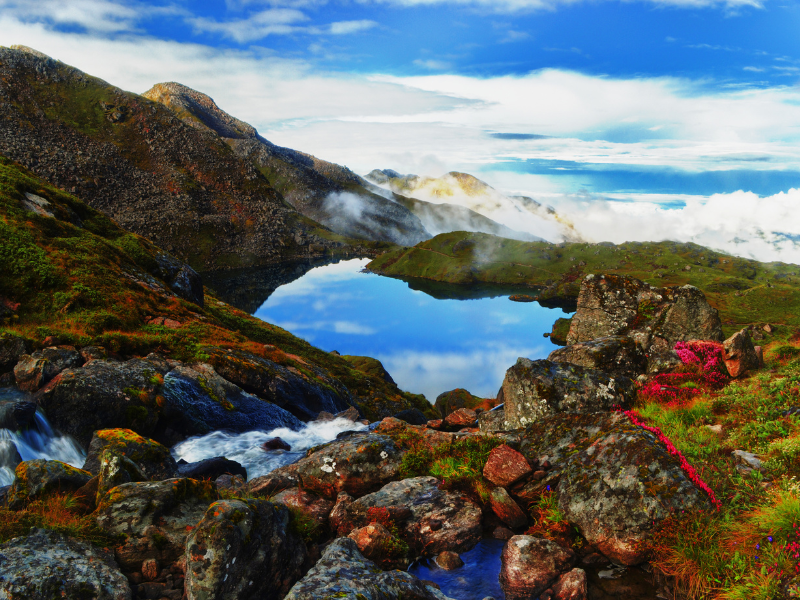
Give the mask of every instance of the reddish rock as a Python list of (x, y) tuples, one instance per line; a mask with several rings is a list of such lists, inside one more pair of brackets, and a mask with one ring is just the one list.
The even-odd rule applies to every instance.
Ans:
[(761, 346), (754, 346), (754, 350), (758, 359), (759, 363), (759, 367), (763, 367), (764, 365), (764, 356), (763, 347)]
[(512, 531), (506, 527), (498, 526), (493, 530), (492, 537), (496, 539), (507, 540), (511, 539), (515, 535)]
[(455, 428), (470, 427), (474, 426), (476, 424), (478, 415), (474, 410), (467, 408), (461, 408), (447, 415), (444, 421), (447, 426)]
[(758, 369), (761, 363), (753, 345), (751, 338), (747, 329), (743, 329), (723, 342), (723, 358), (728, 372), (732, 378), (737, 378), (744, 374), (748, 371)]
[(575, 568), (560, 577), (552, 587), (553, 595), (553, 600), (586, 600), (588, 593), (587, 577), (585, 571), (579, 568)]
[(65, 369), (81, 366), (84, 361), (80, 354), (71, 346), (64, 346), (60, 347), (51, 347), (35, 352), (30, 355), (22, 355), (13, 370), (17, 385), (20, 389), (32, 392), (36, 391), (49, 382)]
[(431, 429), (438, 430), (442, 428), (444, 423), (445, 422), (441, 419), (437, 419), (433, 420), (428, 421), (426, 426)]
[(291, 450), (291, 446), (286, 442), (279, 437), (275, 437), (265, 442), (261, 445), (261, 448), (266, 451), (277, 450), (283, 450), (287, 451)]
[(336, 503), (330, 513), (329, 520), (331, 528), (339, 537), (346, 536), (354, 527), (348, 515), (347, 508), (354, 502), (354, 498), (346, 492), (340, 492), (337, 497)]
[(405, 569), (410, 563), (408, 556), (408, 546), (396, 538), (380, 523), (371, 523), (364, 527), (351, 531), (348, 537), (354, 540), (362, 554), (385, 569), (400, 568)]
[(334, 505), (332, 501), (318, 496), (300, 488), (295, 487), (279, 493), (271, 498), (271, 501), (276, 504), (281, 504), (301, 511), (317, 521), (322, 525), (326, 524), (330, 513)]
[(155, 558), (151, 558), (145, 560), (142, 564), (142, 569), (141, 569), (143, 578), (147, 581), (154, 581), (158, 576), (158, 564)]
[(527, 523), (527, 518), (525, 514), (504, 488), (498, 487), (491, 491), (490, 503), (493, 511), (505, 524), (514, 529), (524, 527)]
[(523, 535), (519, 535), (511, 538), (504, 548), (501, 557), (501, 570), (499, 578), (506, 600), (527, 600), (535, 598), (552, 585), (561, 573), (571, 568), (575, 561), (575, 554), (570, 550), (564, 548), (549, 540)]
[(522, 454), (509, 446), (504, 444), (493, 449), (489, 455), (487, 462), (483, 470), (483, 475), (496, 486), (506, 487), (526, 477), (533, 472), (528, 462)]
[(451, 551), (443, 551), (435, 559), (436, 564), (441, 568), (447, 570), (454, 570), (464, 566), (464, 563), (460, 556), (456, 553)]

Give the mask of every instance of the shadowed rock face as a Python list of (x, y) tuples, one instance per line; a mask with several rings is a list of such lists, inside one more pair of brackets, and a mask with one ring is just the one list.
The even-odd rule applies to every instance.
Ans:
[(763, 362), (755, 349), (747, 329), (743, 329), (724, 341), (723, 345), (724, 353), (723, 357), (727, 371), (732, 378), (737, 378), (749, 371), (758, 369)]
[(609, 336), (590, 341), (578, 343), (553, 351), (548, 357), (549, 361), (567, 363), (601, 370), (611, 375), (632, 378), (647, 371), (647, 358), (641, 348), (629, 336)]

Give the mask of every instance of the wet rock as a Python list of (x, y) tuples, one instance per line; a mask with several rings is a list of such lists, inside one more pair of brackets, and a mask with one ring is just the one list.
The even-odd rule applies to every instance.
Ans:
[(71, 466), (61, 461), (37, 459), (22, 462), (15, 468), (15, 478), (8, 495), (8, 505), (13, 511), (24, 507), (27, 502), (55, 492), (68, 492), (77, 490), (87, 483), (92, 477), (91, 473)]
[(695, 487), (681, 468), (679, 462), (653, 434), (622, 419), (613, 428), (606, 430), (587, 447), (570, 458), (563, 471), (557, 489), (560, 508), (569, 522), (577, 526), (588, 542), (613, 561), (625, 565), (634, 565), (646, 560), (645, 542), (649, 537), (651, 530), (667, 517), (676, 513), (708, 507), (709, 503), (703, 493)]
[(762, 361), (756, 352), (748, 331), (746, 327), (723, 342), (723, 359), (728, 372), (733, 379), (741, 376), (751, 370), (757, 370), (760, 366)]
[(33, 421), (36, 410), (36, 405), (34, 402), (23, 401), (19, 402), (6, 402), (0, 403), (0, 428), (15, 431), (26, 429)]
[(428, 417), (419, 410), (417, 409), (406, 409), (395, 414), (394, 417), (412, 425), (426, 425), (428, 421)]
[(215, 485), (220, 492), (225, 491), (237, 496), (242, 496), (246, 495), (247, 489), (246, 482), (244, 478), (238, 475), (222, 474), (215, 481)]
[(468, 551), (479, 541), (481, 533), (481, 509), (460, 493), (439, 489), (440, 481), (433, 477), (418, 477), (389, 483), (377, 492), (359, 498), (346, 507), (347, 520), (356, 527), (363, 526), (375, 520), (377, 515), (384, 513), (396, 523), (400, 536), (417, 555), (434, 556), (445, 550), (460, 552)]
[(657, 288), (631, 277), (614, 275), (587, 275), (582, 282), (577, 304), (577, 310), (572, 319), (567, 340), (568, 345), (589, 341), (608, 336), (626, 335), (632, 338), (648, 358), (648, 372), (653, 373), (671, 369), (681, 363), (673, 349), (677, 341), (701, 340), (722, 341), (724, 338), (717, 310), (710, 306), (701, 291), (692, 286)]
[(164, 252), (158, 252), (156, 256), (157, 269), (153, 274), (162, 279), (177, 296), (202, 307), (204, 306), (204, 295), (203, 284), (201, 276), (187, 264)]
[(490, 453), (487, 461), (483, 469), (483, 475), (492, 483), (496, 486), (506, 487), (515, 483), (518, 481), (527, 477), (533, 472), (530, 465), (524, 455), (505, 444), (503, 444), (493, 449)]
[(188, 600), (280, 600), (301, 576), (301, 567), (306, 555), (305, 545), (290, 528), (290, 516), (287, 508), (259, 499), (244, 500), (222, 500), (212, 504), (186, 540), (186, 568), (185, 591)]
[(135, 463), (125, 456), (113, 450), (104, 450), (100, 458), (98, 473), (97, 487), (95, 500), (95, 504), (99, 503), (109, 490), (125, 483), (147, 481), (148, 477), (143, 473)]
[(0, 546), (0, 596), (11, 599), (40, 600), (51, 600), (55, 598), (90, 598), (94, 600), (131, 600), (131, 591), (128, 581), (119, 571), (112, 555), (92, 545), (53, 531), (34, 529), (26, 536), (15, 538)]
[[(391, 438), (370, 432), (369, 434), (354, 434), (346, 438), (329, 443), (312, 451), (308, 456), (290, 466), (292, 474), (298, 478), (304, 489), (332, 499), (341, 491), (346, 491), (356, 497), (375, 491), (388, 482), (397, 478), (401, 461), (401, 452)], [(283, 470), (278, 469), (276, 474)]]
[(361, 554), (355, 542), (348, 538), (339, 538), (329, 545), (316, 565), (290, 591), (285, 600), (315, 600), (332, 597), (363, 598), (369, 600), (451, 600), (431, 585), (423, 582), (411, 574), (403, 571), (383, 572)]
[(291, 446), (286, 442), (279, 437), (275, 437), (263, 443), (261, 446), (265, 451), (280, 450), (291, 451)]
[(513, 529), (517, 529), (523, 527), (527, 524), (527, 517), (518, 504), (514, 501), (503, 487), (496, 487), (491, 491), (490, 500), (491, 507), (496, 516), (507, 525)]
[(84, 361), (74, 347), (68, 346), (46, 348), (40, 351), (22, 355), (14, 368), (14, 373), (17, 385), (20, 389), (31, 392), (35, 392), (51, 380), (63, 370), (80, 366)]
[(330, 421), (340, 418), (344, 418), (353, 422), (357, 421), (359, 417), (359, 413), (357, 408), (351, 406), (350, 408), (336, 414), (325, 411), (320, 412), (317, 416), (316, 420), (321, 422)]
[(507, 540), (511, 539), (514, 535), (513, 531), (506, 527), (498, 526), (493, 530), (492, 535), (493, 539)]
[(214, 457), (191, 463), (178, 464), (178, 473), (180, 477), (196, 479), (208, 479), (215, 480), (222, 475), (227, 474), (234, 475), (238, 475), (246, 479), (247, 475), (246, 469), (238, 462), (222, 457)]
[(246, 483), (248, 491), (251, 495), (269, 497), (279, 492), (293, 487), (297, 487), (300, 483), (299, 479), (294, 473), (294, 469), (283, 468), (272, 472), (266, 475), (255, 478)]
[(139, 468), (148, 480), (161, 480), (176, 477), (178, 472), (177, 466), (168, 448), (152, 440), (145, 438), (130, 430), (118, 428), (101, 430), (94, 432), (83, 468), (94, 475), (99, 474), (101, 457), (105, 451), (112, 451), (130, 460)]
[(575, 568), (560, 577), (552, 587), (553, 595), (553, 600), (586, 600), (588, 595), (588, 584), (586, 572), (579, 568)]
[(450, 413), (444, 420), (445, 425), (450, 428), (457, 429), (474, 426), (477, 421), (477, 414), (474, 410), (466, 408), (460, 408)]
[(506, 373), (502, 386), (506, 426), (511, 429), (526, 426), (554, 413), (586, 413), (610, 410), (614, 408), (631, 406), (635, 398), (635, 387), (633, 382), (625, 377), (612, 377), (601, 371), (564, 363), (555, 363), (545, 360), (532, 361), (521, 357)]
[(561, 362), (601, 370), (613, 376), (635, 379), (639, 375), (647, 372), (647, 358), (642, 350), (630, 336), (609, 336), (589, 341), (577, 343), (554, 351), (548, 356), (548, 360), (555, 362)]
[(368, 559), (376, 563), (384, 570), (397, 569), (405, 570), (411, 562), (408, 555), (409, 548), (405, 543), (395, 537), (381, 524), (373, 522), (363, 527), (351, 531), (347, 537), (355, 541), (360, 552)]
[(549, 540), (525, 535), (519, 535), (511, 538), (504, 547), (501, 557), (500, 583), (507, 600), (528, 600), (536, 597), (551, 586), (560, 574), (570, 569), (575, 562), (576, 558), (574, 553)]
[(307, 365), (317, 380), (304, 377), (286, 367), (254, 354), (238, 350), (224, 350), (213, 347), (207, 347), (203, 349), (210, 357), (209, 361), (221, 376), (248, 392), (273, 403), (289, 412), (302, 421), (313, 421), (322, 410), (334, 414), (350, 409), (350, 393), (342, 384), (328, 373), (313, 365)]
[(298, 487), (294, 487), (280, 492), (271, 497), (271, 501), (277, 504), (281, 504), (300, 511), (315, 520), (321, 525), (326, 525), (328, 521), (328, 517), (334, 505), (330, 499), (323, 498)]
[(115, 549), (116, 559), (125, 572), (140, 572), (145, 559), (156, 559), (160, 565), (170, 565), (176, 562), (184, 552), (186, 537), (204, 515), (210, 504), (217, 499), (217, 493), (213, 483), (186, 479), (170, 479), (162, 481), (124, 484), (114, 488), (103, 497), (94, 515), (99, 527), (110, 534), (125, 535), (124, 541)]
[(484, 411), (478, 415), (478, 426), (482, 432), (490, 432), (503, 431), (507, 429), (506, 425), (505, 412), (504, 408), (494, 410)]
[(449, 551), (444, 551), (438, 555), (435, 559), (436, 564), (441, 568), (447, 570), (454, 570), (464, 566), (464, 562), (457, 553)]
[(21, 357), (29, 352), (32, 346), (30, 341), (19, 336), (9, 333), (2, 333), (0, 336), (0, 373), (11, 371), (17, 363)]
[(473, 410), (481, 405), (486, 399), (475, 396), (465, 389), (458, 388), (441, 394), (435, 399), (434, 407), (441, 416), (443, 420), (451, 413), (461, 408), (468, 408)]

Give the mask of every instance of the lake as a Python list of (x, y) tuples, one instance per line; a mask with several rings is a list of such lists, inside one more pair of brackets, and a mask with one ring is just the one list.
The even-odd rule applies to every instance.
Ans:
[(510, 301), (506, 295), (520, 290), (502, 290), (498, 288), (471, 288), (418, 281), (408, 282), (364, 272), (368, 259), (355, 259), (313, 268), (294, 281), (277, 288), (255, 312), (255, 316), (285, 329), (324, 350), (350, 355), (370, 356), (379, 359), (401, 389), (422, 394), (432, 403), (441, 392), (463, 387), (479, 397), (495, 397), (506, 371), (519, 357), (544, 358), (557, 347), (542, 335), (550, 331), (555, 320), (566, 315), (561, 309), (545, 308), (534, 302), (522, 303)]

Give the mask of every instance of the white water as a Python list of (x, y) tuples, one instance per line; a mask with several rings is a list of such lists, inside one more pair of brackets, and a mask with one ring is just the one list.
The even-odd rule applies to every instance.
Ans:
[[(368, 426), (342, 418), (323, 422), (315, 421), (308, 423), (300, 431), (293, 431), (287, 428), (280, 428), (269, 431), (253, 431), (236, 434), (217, 431), (201, 436), (190, 438), (174, 446), (171, 450), (173, 457), (177, 460), (182, 459), (191, 462), (222, 456), (240, 463), (246, 468), (249, 479), (265, 475), (278, 468), (295, 462), (304, 456), (306, 450), (314, 446), (334, 440), (338, 434), (344, 431), (364, 431)], [(278, 436), (292, 447), (290, 451), (277, 450), (265, 451), (260, 447), (263, 443)]]

